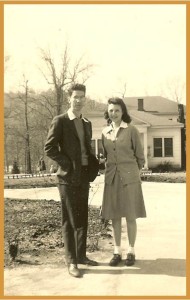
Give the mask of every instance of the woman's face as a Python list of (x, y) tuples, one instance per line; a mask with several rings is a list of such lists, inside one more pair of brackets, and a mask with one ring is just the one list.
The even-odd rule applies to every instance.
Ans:
[(121, 122), (123, 113), (122, 110), (121, 106), (117, 104), (109, 104), (108, 107), (108, 114), (111, 121), (115, 123), (119, 123)]

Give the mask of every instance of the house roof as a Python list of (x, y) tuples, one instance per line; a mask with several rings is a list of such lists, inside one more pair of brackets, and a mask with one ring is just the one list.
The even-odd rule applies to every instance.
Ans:
[(183, 124), (172, 120), (170, 120), (165, 117), (159, 117), (152, 114), (148, 112), (143, 111), (131, 110), (129, 111), (130, 115), (133, 121), (133, 124), (141, 124), (143, 123), (149, 125), (147, 126), (158, 127), (156, 126), (161, 127), (183, 127)]
[[(170, 120), (167, 118), (163, 116), (164, 117), (157, 116), (147, 112), (134, 110), (131, 110), (129, 113), (132, 119), (132, 123), (135, 125), (143, 125), (149, 127), (149, 126), (156, 127), (183, 127), (183, 124), (180, 123), (176, 121)], [(93, 125), (93, 130), (95, 131), (106, 126), (107, 123), (103, 116), (102, 112), (97, 112), (93, 114), (85, 114), (86, 117), (89, 118)]]
[(177, 102), (175, 102), (166, 98), (159, 96), (143, 96), (145, 97), (139, 96), (141, 97), (126, 97), (125, 96), (124, 101), (127, 106), (128, 110), (138, 110), (138, 99), (142, 99), (144, 100), (143, 103), (144, 110), (147, 111), (154, 113), (162, 113), (167, 114), (165, 113), (172, 114), (178, 114), (178, 107)]
[[(167, 115), (171, 114), (178, 115), (178, 107), (177, 103), (171, 100), (158, 96), (148, 96), (144, 97), (126, 97), (124, 100), (126, 104), (134, 125), (141, 125), (155, 127), (183, 127), (183, 124), (173, 120), (168, 119)], [(103, 127), (106, 125), (106, 121), (104, 118), (104, 112), (99, 110), (95, 110), (84, 114), (91, 120), (93, 124), (93, 128), (96, 130), (101, 127)], [(143, 99), (143, 106), (144, 110), (139, 112), (138, 107), (138, 99)]]

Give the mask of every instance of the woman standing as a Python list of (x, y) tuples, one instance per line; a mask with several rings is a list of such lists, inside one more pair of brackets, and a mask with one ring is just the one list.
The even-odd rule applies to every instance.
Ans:
[(125, 216), (126, 220), (129, 246), (127, 252), (127, 256), (125, 262), (126, 266), (132, 266), (135, 262), (135, 253), (134, 248), (137, 231), (136, 219), (140, 217), (146, 217), (146, 213), (142, 191), (140, 175), (140, 170), (143, 166), (144, 162), (144, 155), (138, 131), (135, 126), (130, 124), (131, 120), (125, 104), (121, 98), (110, 98), (108, 101), (108, 106), (105, 115), (108, 125), (102, 132), (102, 142), (106, 161), (105, 182), (102, 209), (102, 217), (108, 220), (112, 220), (114, 243), (114, 254), (109, 264), (111, 266), (117, 266), (121, 259), (121, 218)]

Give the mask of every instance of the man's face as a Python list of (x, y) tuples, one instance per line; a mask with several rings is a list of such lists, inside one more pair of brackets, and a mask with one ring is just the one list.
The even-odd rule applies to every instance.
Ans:
[(75, 112), (81, 111), (84, 106), (85, 106), (85, 102), (86, 100), (84, 91), (76, 90), (77, 91), (73, 91), (71, 96), (69, 100), (69, 101), (72, 111), (77, 111)]

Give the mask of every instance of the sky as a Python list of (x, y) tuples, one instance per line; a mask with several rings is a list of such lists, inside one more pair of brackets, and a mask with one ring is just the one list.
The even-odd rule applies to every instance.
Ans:
[(83, 61), (94, 65), (92, 74), (86, 83), (88, 96), (97, 100), (105, 102), (109, 97), (122, 95), (126, 83), (126, 91), (125, 96), (167, 96), (172, 99), (173, 93), (176, 89), (182, 99), (181, 103), (185, 104), (186, 61), (186, 6), (181, 4), (73, 4), (4, 4), (4, 48), (5, 56), (11, 56), (5, 66), (4, 85), (6, 91), (18, 91), (23, 83), (23, 73), (28, 80), (30, 87), (37, 91), (47, 89), (48, 85), (40, 70), (44, 71), (45, 67), (40, 57), (40, 49), (50, 50), (58, 69), (60, 65), (60, 58), (67, 43), (69, 50), (69, 54), (73, 62), (83, 55)]

